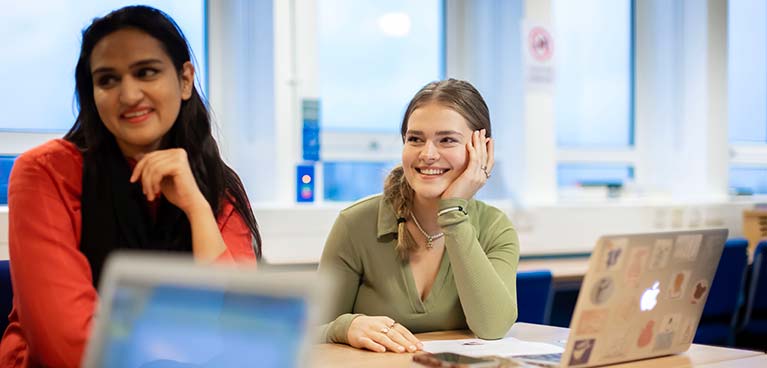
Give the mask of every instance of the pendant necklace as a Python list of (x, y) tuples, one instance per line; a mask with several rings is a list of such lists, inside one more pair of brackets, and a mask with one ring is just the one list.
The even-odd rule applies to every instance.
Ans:
[(436, 234), (432, 235), (430, 235), (422, 228), (417, 219), (415, 215), (411, 211), (411, 216), (413, 219), (415, 224), (419, 231), (423, 234), (426, 239), (426, 248), (430, 251), (433, 247), (433, 241), (437, 240), (445, 235), (444, 232), (440, 232)]

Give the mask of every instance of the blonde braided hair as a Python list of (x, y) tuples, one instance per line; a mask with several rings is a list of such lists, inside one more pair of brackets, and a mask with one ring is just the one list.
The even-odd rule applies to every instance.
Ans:
[(406, 219), (410, 216), (411, 206), (413, 202), (414, 192), (407, 181), (404, 175), (404, 170), (402, 166), (398, 164), (389, 174), (385, 180), (384, 187), (384, 200), (391, 204), (398, 219), (397, 235), (397, 244), (395, 248), (401, 260), (408, 261), (409, 251), (417, 249), (417, 244), (407, 229), (405, 221), (399, 219)]

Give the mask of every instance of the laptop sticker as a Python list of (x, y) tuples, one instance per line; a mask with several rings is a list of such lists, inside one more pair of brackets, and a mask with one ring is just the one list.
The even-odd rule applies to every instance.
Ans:
[(577, 340), (574, 344), (573, 349), (570, 359), (569, 365), (580, 365), (587, 364), (595, 344), (595, 339), (590, 339)]
[(700, 303), (706, 295), (709, 289), (709, 285), (707, 279), (700, 279), (695, 285), (692, 289), (691, 303), (696, 304)]
[(670, 257), (673, 244), (673, 239), (658, 239), (655, 243), (652, 254), (650, 260), (649, 269), (653, 270), (665, 268), (668, 263)]
[(590, 310), (586, 310), (581, 313), (578, 321), (578, 325), (576, 329), (576, 334), (582, 335), (589, 334), (596, 334), (602, 331), (606, 324), (608, 317), (609, 309), (592, 309)]
[(669, 298), (674, 299), (678, 299), (683, 295), (690, 276), (690, 271), (680, 271), (673, 273), (670, 282), (669, 294)]
[(680, 332), (679, 337), (676, 343), (678, 345), (682, 345), (687, 344), (692, 342), (694, 330), (693, 327), (692, 319), (688, 317), (681, 317), (679, 323), (681, 334)]
[(591, 293), (591, 300), (593, 304), (598, 305), (604, 304), (608, 300), (612, 294), (614, 290), (614, 283), (610, 277), (603, 277), (596, 282), (593, 286)]
[(629, 263), (627, 267), (626, 278), (628, 285), (635, 288), (639, 286), (639, 278), (644, 272), (649, 254), (650, 253), (648, 247), (637, 247), (639, 248), (634, 248), (629, 251), (628, 260)]
[(673, 332), (679, 329), (680, 322), (681, 318), (681, 313), (674, 313), (672, 314), (668, 314), (664, 316), (661, 322), (659, 332), (662, 333), (668, 333)]
[(607, 239), (602, 259), (600, 263), (600, 270), (605, 271), (612, 271), (620, 268), (625, 257), (625, 251), (628, 244), (628, 238), (619, 238), (615, 239)]
[(661, 321), (658, 334), (656, 337), (653, 351), (665, 350), (671, 348), (674, 341), (675, 332), (679, 330), (682, 317), (683, 316), (679, 313), (666, 314)]
[(673, 340), (673, 332), (664, 332), (658, 334), (655, 340), (655, 343), (653, 347), (653, 351), (657, 351), (669, 349), (671, 347)]
[(627, 347), (628, 336), (630, 329), (623, 329), (615, 331), (609, 335), (609, 338), (602, 340), (604, 341), (600, 345), (604, 352), (601, 359), (613, 359), (625, 357), (628, 350)]
[(655, 324), (655, 320), (649, 320), (645, 325), (640, 332), (637, 344), (638, 347), (641, 348), (648, 346), (652, 342), (653, 336), (653, 329)]
[(695, 234), (693, 235), (681, 235), (677, 237), (675, 245), (674, 258), (689, 261), (694, 261), (698, 254), (700, 247), (702, 239), (702, 234)]

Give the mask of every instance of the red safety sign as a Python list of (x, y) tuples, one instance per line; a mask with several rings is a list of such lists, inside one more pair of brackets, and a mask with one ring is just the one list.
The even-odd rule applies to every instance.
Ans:
[(553, 54), (553, 47), (554, 47), (552, 38), (548, 31), (541, 27), (534, 27), (529, 31), (528, 39), (529, 51), (534, 59), (539, 62), (546, 62), (550, 60)]

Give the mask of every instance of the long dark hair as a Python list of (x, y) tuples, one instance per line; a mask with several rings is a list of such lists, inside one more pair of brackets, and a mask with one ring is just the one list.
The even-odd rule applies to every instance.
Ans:
[[(63, 139), (73, 142), (84, 153), (92, 154), (115, 148), (115, 138), (106, 128), (99, 116), (95, 103), (90, 61), (92, 50), (101, 39), (118, 30), (132, 28), (146, 33), (159, 41), (170, 58), (178, 74), (181, 75), (184, 63), (191, 62), (191, 52), (187, 41), (177, 24), (165, 13), (157, 9), (145, 6), (129, 6), (114, 11), (101, 18), (97, 18), (83, 31), (81, 49), (75, 72), (76, 86), (76, 98), (79, 110), (75, 123)], [(223, 162), (219, 150), (211, 132), (211, 119), (205, 102), (194, 85), (191, 98), (182, 101), (179, 114), (171, 129), (166, 133), (161, 143), (162, 148), (183, 148), (187, 153), (190, 166), (200, 190), (216, 214), (220, 211), (223, 199), (227, 196), (250, 230), (255, 241), (253, 245), (257, 258), (261, 258), (261, 239), (256, 220), (252, 212), (246, 192), (237, 174)]]
[[(415, 110), (430, 103), (436, 103), (459, 113), (467, 122), (472, 131), (485, 129), (487, 137), (491, 137), (491, 128), (489, 110), (484, 100), (478, 90), (468, 82), (451, 78), (446, 80), (431, 82), (420, 89), (411, 100), (404, 115), (401, 125), (401, 135), (403, 142), (408, 129), (408, 122), (411, 115)], [(406, 179), (403, 167), (399, 164), (389, 174), (385, 180), (384, 187), (384, 197), (392, 206), (398, 218), (408, 218), (411, 214), (414, 195), (414, 191)], [(418, 246), (407, 230), (404, 222), (399, 222), (398, 229), (398, 242), (396, 248), (401, 259), (406, 260), (410, 251)]]

